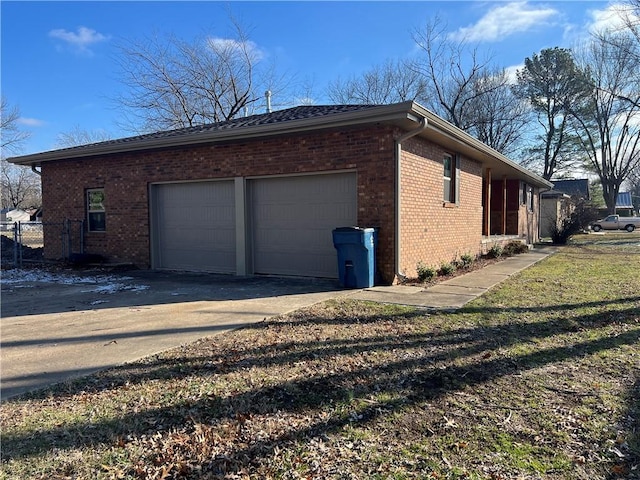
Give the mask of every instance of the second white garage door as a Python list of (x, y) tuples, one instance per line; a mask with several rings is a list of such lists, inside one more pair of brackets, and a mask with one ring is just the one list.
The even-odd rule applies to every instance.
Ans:
[(250, 180), (248, 184), (252, 239), (253, 269), (254, 273), (334, 278), (338, 277), (336, 254), (332, 239), (332, 230), (337, 227), (357, 225), (357, 182), (355, 173), (336, 174), (284, 177)]

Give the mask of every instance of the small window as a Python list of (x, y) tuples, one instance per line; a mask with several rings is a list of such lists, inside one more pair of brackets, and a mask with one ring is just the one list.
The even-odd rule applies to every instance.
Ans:
[(533, 187), (529, 186), (527, 186), (527, 207), (529, 211), (533, 211), (534, 207), (534, 196)]
[(105, 200), (104, 189), (91, 189), (87, 191), (87, 209), (88, 231), (93, 232), (100, 232), (106, 230), (106, 225)]
[(459, 169), (457, 157), (446, 153), (443, 158), (443, 199), (445, 203), (458, 204), (458, 181)]

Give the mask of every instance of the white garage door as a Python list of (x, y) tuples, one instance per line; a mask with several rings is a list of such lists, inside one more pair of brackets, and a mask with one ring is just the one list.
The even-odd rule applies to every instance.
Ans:
[(154, 268), (214, 272), (221, 273), (235, 273), (236, 262), (235, 245), (235, 227), (234, 182), (230, 181), (203, 182), (153, 185), (154, 237)]
[(332, 230), (337, 227), (357, 225), (357, 182), (355, 173), (335, 174), (257, 179), (249, 182), (251, 214), (251, 226), (253, 245), (253, 268), (255, 273), (337, 278), (337, 261), (332, 239)]

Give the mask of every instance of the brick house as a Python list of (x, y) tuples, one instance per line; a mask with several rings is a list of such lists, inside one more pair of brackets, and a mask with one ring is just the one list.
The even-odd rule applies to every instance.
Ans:
[[(529, 244), (537, 240), (539, 192), (552, 185), (412, 101), (388, 105), (303, 106), (214, 124), (145, 135), (11, 158), (10, 162), (40, 168), (47, 223), (84, 219), (84, 244), (86, 253), (99, 254), (114, 262), (130, 262), (142, 268), (207, 271), (240, 275), (261, 274), (337, 277), (337, 261), (331, 233), (334, 227), (357, 225), (378, 228), (377, 267), (379, 281), (387, 284), (415, 275), (418, 262), (436, 266), (467, 253), (482, 254), (494, 243), (516, 238)], [(61, 250), (59, 232), (45, 227), (45, 258), (58, 258)]]

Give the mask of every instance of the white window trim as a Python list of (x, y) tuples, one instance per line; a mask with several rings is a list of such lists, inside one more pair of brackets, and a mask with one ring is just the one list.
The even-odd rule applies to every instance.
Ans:
[[(92, 188), (86, 190), (85, 196), (86, 200), (87, 216), (87, 232), (103, 232), (107, 229), (101, 230), (95, 230), (91, 228), (91, 214), (101, 213), (106, 215), (106, 209), (104, 205), (104, 188)], [(103, 198), (102, 202), (98, 204), (90, 202), (90, 198), (91, 194), (96, 192), (101, 192)]]

